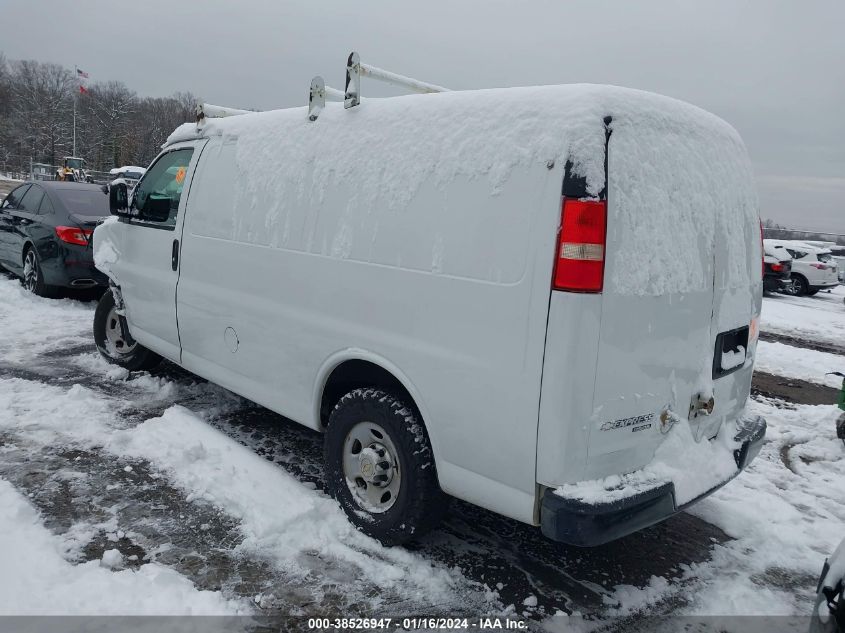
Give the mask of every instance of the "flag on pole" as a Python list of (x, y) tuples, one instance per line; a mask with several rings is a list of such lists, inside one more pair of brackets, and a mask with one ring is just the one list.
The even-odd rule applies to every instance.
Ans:
[(85, 84), (87, 79), (89, 78), (89, 74), (82, 70), (77, 67), (76, 70), (79, 83), (79, 92), (82, 94), (87, 94), (88, 92), (87, 88)]

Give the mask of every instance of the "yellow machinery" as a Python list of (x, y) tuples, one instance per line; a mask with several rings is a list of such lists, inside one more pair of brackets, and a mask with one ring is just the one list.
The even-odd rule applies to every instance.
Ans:
[(56, 170), (56, 180), (60, 181), (75, 182), (91, 182), (91, 181), (85, 169), (85, 160), (80, 157), (65, 157), (63, 161), (63, 165)]

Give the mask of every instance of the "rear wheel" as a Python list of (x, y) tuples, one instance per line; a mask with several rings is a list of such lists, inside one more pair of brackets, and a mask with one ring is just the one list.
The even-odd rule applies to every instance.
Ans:
[(426, 432), (413, 407), (398, 397), (379, 389), (363, 388), (347, 393), (331, 412), (324, 445), (327, 487), (332, 496), (337, 499), (350, 520), (358, 529), (388, 545), (400, 544), (425, 532), (438, 523), (444, 513), (448, 499), (439, 488), (434, 465), (433, 455)]
[(802, 276), (793, 274), (790, 284), (784, 289), (784, 293), (795, 296), (801, 296), (806, 295), (809, 289), (809, 285), (806, 279)]
[(55, 297), (58, 289), (45, 283), (43, 273), (37, 253), (34, 247), (30, 246), (25, 250), (23, 261), (23, 273), (22, 282), (25, 288), (30, 292), (42, 297)]
[(124, 319), (117, 313), (113, 293), (109, 289), (101, 297), (95, 312), (93, 327), (95, 343), (99, 352), (108, 362), (122, 367), (130, 371), (136, 371), (152, 369), (161, 362), (161, 357), (133, 340), (124, 333), (125, 324), (120, 323)]

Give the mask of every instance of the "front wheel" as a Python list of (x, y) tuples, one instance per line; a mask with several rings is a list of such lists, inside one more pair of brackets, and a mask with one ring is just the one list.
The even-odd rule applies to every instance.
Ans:
[(388, 392), (373, 388), (361, 388), (346, 394), (333, 409), (325, 436), (324, 453), (328, 491), (337, 499), (351, 522), (361, 531), (388, 545), (401, 544), (427, 531), (439, 522), (445, 510), (448, 499), (439, 488), (432, 451), (425, 428), (412, 406)]
[(93, 326), (94, 339), (98, 350), (106, 361), (124, 368), (130, 371), (150, 370), (161, 362), (161, 357), (125, 335), (124, 331), (125, 323), (121, 324), (122, 317), (118, 314), (112, 292), (108, 289), (100, 299), (95, 312)]

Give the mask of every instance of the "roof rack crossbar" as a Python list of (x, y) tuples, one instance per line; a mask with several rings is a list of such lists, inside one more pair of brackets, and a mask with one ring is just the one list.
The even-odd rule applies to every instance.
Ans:
[(253, 113), (252, 111), (221, 106), (205, 103), (198, 103), (196, 107), (196, 120), (199, 125), (204, 118), (218, 118)]
[(344, 102), (345, 96), (344, 92), (326, 85), (321, 76), (316, 76), (312, 79), (309, 94), (309, 100), (308, 117), (310, 121), (315, 121), (325, 106), (326, 101)]
[(345, 108), (350, 108), (359, 105), (361, 93), (360, 87), (361, 83), (361, 77), (364, 76), (394, 85), (400, 86), (417, 93), (432, 93), (447, 92), (451, 90), (442, 86), (421, 81), (360, 62), (360, 55), (353, 50), (348, 57), (346, 73)]

